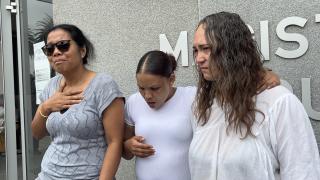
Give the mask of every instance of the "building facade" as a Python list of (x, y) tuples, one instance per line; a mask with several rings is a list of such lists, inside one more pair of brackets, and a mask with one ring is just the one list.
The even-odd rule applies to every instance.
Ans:
[[(116, 80), (125, 96), (129, 95), (137, 91), (135, 80), (135, 70), (140, 57), (147, 51), (157, 49), (173, 53), (178, 58), (178, 67), (176, 85), (182, 86), (189, 85), (196, 85), (196, 74), (192, 54), (192, 46), (193, 34), (199, 20), (209, 14), (221, 11), (226, 11), (238, 13), (243, 18), (250, 28), (259, 46), (264, 57), (264, 66), (269, 67), (281, 77), (283, 85), (287, 87), (301, 100), (306, 109), (313, 127), (319, 146), (320, 140), (320, 48), (320, 3), (316, 0), (303, 1), (299, 0), (270, 0), (266, 1), (238, 0), (229, 1), (223, 0), (188, 0), (172, 1), (164, 0), (154, 1), (146, 0), (130, 1), (90, 0), (86, 1), (76, 0), (55, 0), (51, 3), (40, 1), (51, 8), (52, 12), (47, 14), (53, 17), (54, 24), (69, 23), (79, 26), (94, 44), (96, 52), (96, 58), (89, 62), (88, 68), (100, 72), (105, 72), (111, 75)], [(16, 109), (17, 105), (25, 111), (20, 111), (19, 122), (16, 126), (20, 125), (21, 148), (21, 154), (16, 157), (12, 154), (4, 153), (3, 157), (16, 159), (17, 164), (0, 166), (1, 170), (6, 166), (16, 166), (22, 177), (16, 178), (31, 179), (38, 172), (42, 155), (51, 140), (47, 139), (38, 142), (32, 139), (28, 129), (33, 113), (26, 113), (26, 109), (37, 106), (34, 98), (25, 98), (35, 94), (29, 90), (37, 81), (33, 82), (31, 78), (25, 79), (16, 74), (15, 80), (29, 83), (13, 84), (9, 85), (21, 91), (10, 96), (9, 89), (5, 93), (4, 103), (8, 103), (9, 99), (13, 100), (18, 93), (20, 99), (12, 109)], [(134, 180), (134, 160), (130, 161), (122, 160), (117, 176), (118, 180)], [(21, 65), (22, 69), (27, 69), (34, 75), (35, 61), (34, 56), (30, 56), (25, 52), (21, 52), (21, 59), (29, 63)], [(24, 3), (20, 2), (21, 6), (27, 7), (28, 18), (32, 12), (29, 0)], [(3, 72), (9, 67), (14, 69), (21, 66), (3, 64)], [(21, 25), (20, 33), (25, 32), (26, 26)], [(32, 24), (32, 18), (21, 22)], [(20, 13), (27, 13), (23, 7)], [(33, 29), (37, 29), (38, 25), (34, 23)], [(1, 10), (5, 6), (1, 0)], [(24, 47), (25, 51), (29, 45), (25, 43)], [(13, 123), (8, 128), (15, 128)], [(10, 81), (3, 78), (1, 82)], [(1, 93), (6, 89), (0, 87)], [(45, 18), (45, 12), (40, 17)], [(8, 145), (14, 149), (14, 144)], [(6, 174), (14, 173), (9, 170)], [(32, 162), (31, 158), (38, 159)], [(14, 113), (9, 111), (7, 115)], [(6, 142), (10, 140), (8, 135)], [(17, 118), (8, 116), (6, 118)], [(21, 162), (18, 161), (21, 155)], [(22, 97), (25, 101), (21, 102)]]

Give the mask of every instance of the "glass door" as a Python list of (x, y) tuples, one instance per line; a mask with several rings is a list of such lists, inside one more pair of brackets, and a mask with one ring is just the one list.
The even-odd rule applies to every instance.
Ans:
[[(5, 144), (5, 134), (4, 115), (4, 88), (3, 84), (4, 82), (3, 71), (3, 67), (2, 48), (2, 39), (0, 35), (0, 179), (6, 179), (6, 163)], [(1, 21), (1, 12), (0, 14), (0, 33), (2, 28)]]
[(52, 0), (20, 0), (20, 11), (17, 17), (17, 32), (18, 47), (20, 54), (18, 58), (18, 68), (19, 90), (20, 108), (21, 136), (22, 158), (23, 179), (32, 180), (36, 178), (41, 169), (41, 161), (45, 151), (51, 141), (50, 137), (44, 138), (39, 141), (32, 137), (31, 126), (31, 122), (36, 110), (38, 103), (37, 97), (43, 85), (46, 84), (43, 77), (44, 74), (48, 74), (50, 79), (50, 66), (44, 68), (42, 62), (48, 62), (41, 50), (44, 32), (53, 26), (52, 13)]
[[(20, 68), (19, 78), (21, 82), (19, 90), (20, 97), (23, 101), (19, 107), (24, 110), (21, 113), (23, 118), (21, 126), (23, 127), (21, 132), (23, 141), (22, 142), (23, 151), (22, 156), (25, 160), (24, 165), (26, 179), (31, 180), (36, 178), (42, 167), (40, 167), (42, 158), (51, 140), (49, 137), (44, 138), (39, 141), (32, 137), (31, 126), (31, 122), (39, 102), (37, 99), (39, 92), (41, 92), (43, 84), (46, 84), (48, 79), (44, 77), (50, 77), (50, 69), (47, 59), (39, 48), (42, 47), (43, 35), (47, 30), (53, 26), (52, 11), (52, 0), (20, 0), (20, 4), (22, 11), (19, 17), (20, 18), (19, 23), (21, 38), (20, 44), (21, 49)], [(43, 62), (47, 62), (47, 67), (43, 67)], [(49, 74), (46, 76), (43, 74)]]
[(14, 33), (15, 21), (13, 17), (15, 17), (16, 9), (16, 4), (8, 0), (1, 0), (0, 8), (1, 22), (0, 28), (1, 32), (0, 62), (1, 62), (0, 74), (1, 78), (0, 77), (2, 99), (1, 103), (3, 112), (2, 113), (3, 118), (1, 128), (1, 134), (0, 136), (3, 142), (0, 161), (0, 173), (1, 179), (17, 180), (19, 175), (21, 171), (18, 170), (18, 145), (17, 141), (18, 123), (16, 113), (16, 96), (14, 82), (15, 82), (14, 75), (14, 59), (15, 55), (14, 50), (16, 46)]
[[(43, 154), (50, 142), (50, 138), (46, 138), (40, 141), (35, 140), (32, 136), (31, 129), (31, 121), (37, 107), (37, 91), (41, 91), (41, 74), (36, 72), (39, 64), (36, 59), (44, 61), (38, 43), (42, 41), (42, 36), (44, 31), (52, 26), (52, 0), (0, 0), (1, 4), (0, 23), (1, 38), (0, 39), (1, 44), (0, 51), (0, 180), (32, 180), (36, 178), (40, 170), (40, 166)], [(51, 73), (49, 67), (46, 73)]]

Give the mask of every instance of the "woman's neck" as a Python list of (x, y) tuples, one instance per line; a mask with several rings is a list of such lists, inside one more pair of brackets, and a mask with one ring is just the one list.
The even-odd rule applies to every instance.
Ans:
[(64, 80), (66, 82), (66, 86), (73, 87), (73, 86), (77, 86), (83, 83), (92, 71), (89, 70), (84, 67), (80, 68), (79, 68), (74, 71), (71, 72), (67, 74), (63, 74)]
[(165, 100), (167, 101), (173, 97), (176, 91), (176, 87), (171, 87), (171, 89), (167, 99)]

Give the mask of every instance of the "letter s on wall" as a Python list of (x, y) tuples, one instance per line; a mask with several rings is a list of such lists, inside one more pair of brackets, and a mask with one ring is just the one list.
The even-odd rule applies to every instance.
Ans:
[(299, 17), (293, 16), (295, 17), (288, 17), (280, 21), (276, 29), (276, 33), (279, 38), (284, 41), (296, 42), (299, 44), (299, 48), (295, 50), (286, 50), (279, 47), (276, 52), (275, 54), (281, 57), (290, 59), (299, 57), (306, 53), (306, 52), (308, 48), (308, 41), (305, 36), (302, 35), (297, 33), (289, 33), (285, 32), (286, 27), (293, 25), (304, 27), (304, 26), (307, 21), (307, 19)]

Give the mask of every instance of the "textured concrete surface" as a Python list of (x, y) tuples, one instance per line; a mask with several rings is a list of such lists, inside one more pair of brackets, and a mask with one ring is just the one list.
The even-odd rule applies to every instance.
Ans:
[[(192, 34), (198, 20), (198, 1), (168, 1), (164, 0), (154, 1), (145, 0), (133, 1), (126, 0), (122, 1), (91, 0), (87, 1), (73, 0), (63, 1), (65, 0), (55, 0), (53, 5), (54, 11), (54, 23), (71, 23), (80, 27), (88, 36), (92, 41), (96, 49), (96, 59), (90, 63), (89, 68), (101, 72), (106, 72), (112, 75), (119, 85), (126, 96), (137, 91), (135, 80), (135, 72), (137, 63), (142, 55), (149, 50), (159, 49), (159, 34), (165, 34), (173, 47), (174, 47), (181, 31), (188, 31), (189, 53), (189, 65), (192, 61), (192, 48), (191, 44), (193, 36)], [(178, 63), (179, 64), (176, 85), (195, 85), (193, 65), (187, 68), (181, 66), (181, 61), (179, 58)], [(130, 180), (134, 179), (134, 160), (130, 161), (122, 160), (118, 174), (116, 179), (123, 180)]]
[[(320, 23), (315, 23), (315, 14), (320, 14), (320, 5), (318, 0), (303, 1), (299, 0), (267, 0), (258, 1), (248, 0), (235, 0), (231, 1), (223, 0), (191, 0), (172, 1), (164, 0), (154, 1), (146, 0), (130, 1), (90, 0), (86, 1), (76, 0), (54, 0), (54, 23), (69, 23), (76, 24), (87, 34), (94, 44), (96, 49), (96, 59), (89, 63), (89, 68), (101, 72), (106, 72), (112, 75), (119, 85), (126, 96), (136, 91), (135, 78), (135, 68), (140, 57), (147, 51), (159, 48), (159, 34), (165, 33), (170, 43), (174, 47), (181, 31), (188, 31), (189, 53), (189, 65), (192, 61), (192, 44), (194, 29), (199, 19), (211, 13), (222, 11), (229, 11), (239, 13), (244, 20), (253, 27), (258, 44), (260, 43), (259, 21), (269, 20), (270, 61), (265, 62), (265, 66), (272, 68), (277, 73), (291, 84), (296, 95), (301, 99), (301, 78), (311, 78), (311, 87), (312, 105), (314, 110), (320, 111), (320, 65), (319, 58), (320, 36)], [(287, 32), (296, 32), (302, 34), (308, 39), (309, 49), (302, 57), (295, 59), (284, 59), (274, 54), (278, 47), (294, 50), (299, 46), (293, 42), (282, 42), (275, 33), (276, 27), (281, 20), (291, 16), (298, 16), (308, 19), (304, 28), (292, 27), (287, 28)], [(179, 59), (176, 85), (195, 85), (194, 66), (182, 67)], [(127, 161), (123, 160), (117, 176), (119, 180), (134, 180), (134, 161)], [(320, 122), (311, 120), (319, 145), (320, 139)]]
[[(159, 49), (159, 34), (165, 33), (172, 46), (174, 47), (181, 31), (188, 31), (189, 35), (189, 41), (191, 44), (193, 31), (196, 24), (198, 17), (197, 1), (179, 1), (179, 2), (160, 0), (161, 1), (110, 1), (98, 0), (84, 1), (70, 0), (66, 1), (60, 0), (55, 0), (53, 5), (54, 11), (54, 19), (55, 23), (72, 23), (78, 25), (89, 37), (94, 43), (96, 50), (96, 59), (90, 63), (90, 68), (98, 71), (107, 72), (112, 75), (117, 81), (125, 94), (129, 95), (137, 90), (135, 82), (135, 70), (137, 63), (142, 55), (149, 50)], [(183, 75), (184, 79), (178, 78), (177, 84), (193, 84), (193, 80), (185, 81), (188, 79), (193, 79), (193, 68), (180, 68), (177, 76)], [(192, 47), (190, 45), (190, 56), (189, 61), (192, 61), (191, 51)]]
[[(226, 11), (238, 13), (244, 20), (248, 24), (254, 29), (257, 42), (260, 46), (260, 21), (269, 20), (269, 25), (270, 61), (265, 61), (264, 63), (266, 67), (270, 67), (273, 71), (279, 74), (281, 78), (289, 82), (293, 89), (294, 94), (301, 100), (301, 78), (311, 78), (311, 98), (313, 110), (320, 112), (320, 62), (319, 58), (320, 46), (320, 23), (315, 23), (315, 15), (320, 13), (320, 5), (318, 0), (310, 0), (306, 1), (298, 0), (265, 0), (261, 1), (243, 0), (235, 0), (231, 1), (223, 0), (201, 0), (199, 3), (199, 16), (202, 18), (209, 14), (221, 11)], [(275, 53), (278, 47), (289, 50), (293, 50), (298, 48), (298, 44), (294, 42), (285, 42), (279, 39), (276, 34), (276, 28), (279, 22), (285, 18), (295, 16), (304, 18), (308, 20), (304, 27), (290, 26), (286, 29), (287, 32), (298, 33), (306, 37), (309, 43), (309, 47), (306, 53), (302, 56), (296, 59), (285, 59), (278, 56)], [(320, 121), (317, 121), (310, 119), (318, 142), (318, 147), (320, 147)]]

